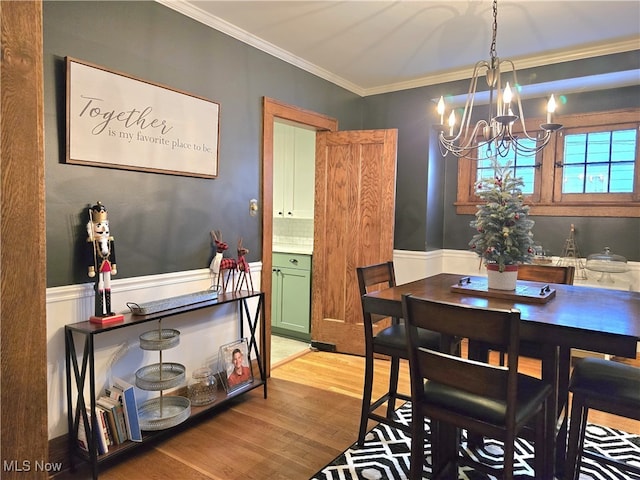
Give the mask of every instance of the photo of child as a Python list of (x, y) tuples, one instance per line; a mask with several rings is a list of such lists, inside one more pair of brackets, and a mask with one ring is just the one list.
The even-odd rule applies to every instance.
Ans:
[(242, 339), (235, 342), (225, 345), (220, 348), (220, 359), (224, 366), (223, 372), (226, 377), (225, 384), (229, 393), (253, 381), (253, 376), (250, 358), (248, 352), (248, 345), (246, 339)]

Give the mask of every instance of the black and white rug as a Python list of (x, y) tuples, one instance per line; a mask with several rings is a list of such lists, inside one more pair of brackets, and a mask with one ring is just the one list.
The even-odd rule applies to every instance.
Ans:
[[(359, 447), (354, 444), (309, 480), (404, 480), (408, 479), (410, 456), (410, 438), (403, 432), (380, 423), (367, 434), (364, 447)], [(612, 457), (617, 457), (640, 467), (640, 436), (593, 424), (588, 424), (585, 442), (585, 450), (590, 450)], [(579, 480), (640, 480), (640, 476), (618, 470), (614, 467), (600, 464), (588, 458), (583, 458)], [(534, 457), (533, 446), (525, 440), (517, 439), (514, 463), (514, 477), (520, 479), (530, 479), (534, 477), (533, 461)], [(503, 451), (501, 442), (485, 439), (485, 446), (480, 450), (468, 450), (463, 436), (463, 445), (462, 454), (498, 469), (501, 468)], [(459, 467), (459, 480), (487, 480), (497, 478), (475, 471), (468, 467)], [(396, 411), (400, 421), (408, 425), (411, 421), (411, 406), (407, 403)], [(425, 442), (425, 449), (428, 465), (430, 462), (430, 445)], [(425, 475), (430, 474), (430, 467), (425, 465)], [(424, 426), (428, 431), (428, 420)]]

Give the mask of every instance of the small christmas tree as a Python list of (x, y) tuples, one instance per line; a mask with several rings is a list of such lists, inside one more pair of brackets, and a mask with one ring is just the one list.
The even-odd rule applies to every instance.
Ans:
[(525, 262), (530, 260), (533, 250), (533, 235), (531, 230), (535, 222), (528, 218), (529, 207), (523, 204), (522, 187), (524, 183), (522, 178), (513, 178), (509, 162), (502, 167), (495, 159), (493, 163), (494, 173), (494, 178), (482, 180), (476, 184), (478, 195), (485, 202), (477, 208), (476, 219), (469, 223), (477, 232), (468, 244), (488, 264), (497, 264), (500, 272), (504, 271), (505, 265), (511, 265)]

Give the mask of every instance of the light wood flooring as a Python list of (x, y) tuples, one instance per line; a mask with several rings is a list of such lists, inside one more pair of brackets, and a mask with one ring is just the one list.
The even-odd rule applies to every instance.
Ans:
[[(109, 480), (158, 479), (206, 480), (306, 480), (337, 456), (356, 440), (359, 420), (364, 360), (360, 357), (332, 353), (311, 351), (273, 369), (268, 384), (268, 400), (263, 398), (261, 389), (254, 390), (216, 414), (166, 440), (148, 446), (107, 468), (101, 467), (100, 479)], [(595, 413), (589, 420), (634, 433), (640, 433), (640, 423)], [(383, 392), (389, 362), (378, 360), (374, 394)], [(540, 369), (537, 361), (522, 359), (522, 371), (532, 374)], [(85, 469), (73, 475), (66, 473), (55, 478), (62, 480), (91, 478)], [(408, 369), (405, 362), (401, 376), (401, 388), (408, 393)]]

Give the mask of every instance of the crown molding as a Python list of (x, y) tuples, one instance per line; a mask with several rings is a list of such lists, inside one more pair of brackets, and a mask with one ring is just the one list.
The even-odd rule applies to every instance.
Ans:
[[(511, 59), (516, 65), (519, 70), (538, 67), (584, 59), (636, 50), (640, 49), (640, 37), (634, 36), (614, 42), (609, 42), (601, 44), (596, 44), (531, 56)], [(426, 76), (406, 82), (402, 82), (364, 89), (364, 96), (388, 93), (397, 91), (470, 79), (473, 71), (473, 65), (462, 69), (458, 69)]]
[[(542, 98), (551, 94), (562, 95), (584, 92), (593, 92), (605, 89), (621, 88), (640, 85), (640, 69), (622, 71), (558, 80), (525, 85), (517, 91), (520, 99)], [(465, 105), (468, 93), (445, 97), (448, 108), (457, 108)], [(474, 105), (485, 105), (489, 103), (489, 91), (477, 91), (474, 100)], [(439, 98), (430, 99), (435, 106), (438, 102)]]
[[(329, 71), (292, 54), (220, 18), (208, 13), (188, 2), (180, 0), (155, 0), (156, 2), (240, 41), (345, 89), (362, 97), (446, 83), (461, 80), (469, 79), (473, 70), (472, 66), (425, 76), (404, 82), (400, 82), (368, 88), (357, 85)], [(595, 44), (536, 55), (512, 59), (519, 69), (531, 68), (636, 50), (640, 48), (640, 37), (634, 36), (617, 41), (599, 44)]]
[(218, 17), (214, 16), (187, 2), (176, 0), (154, 0), (157, 2), (227, 35), (290, 64), (363, 97), (365, 90), (361, 87), (331, 72), (292, 54)]

